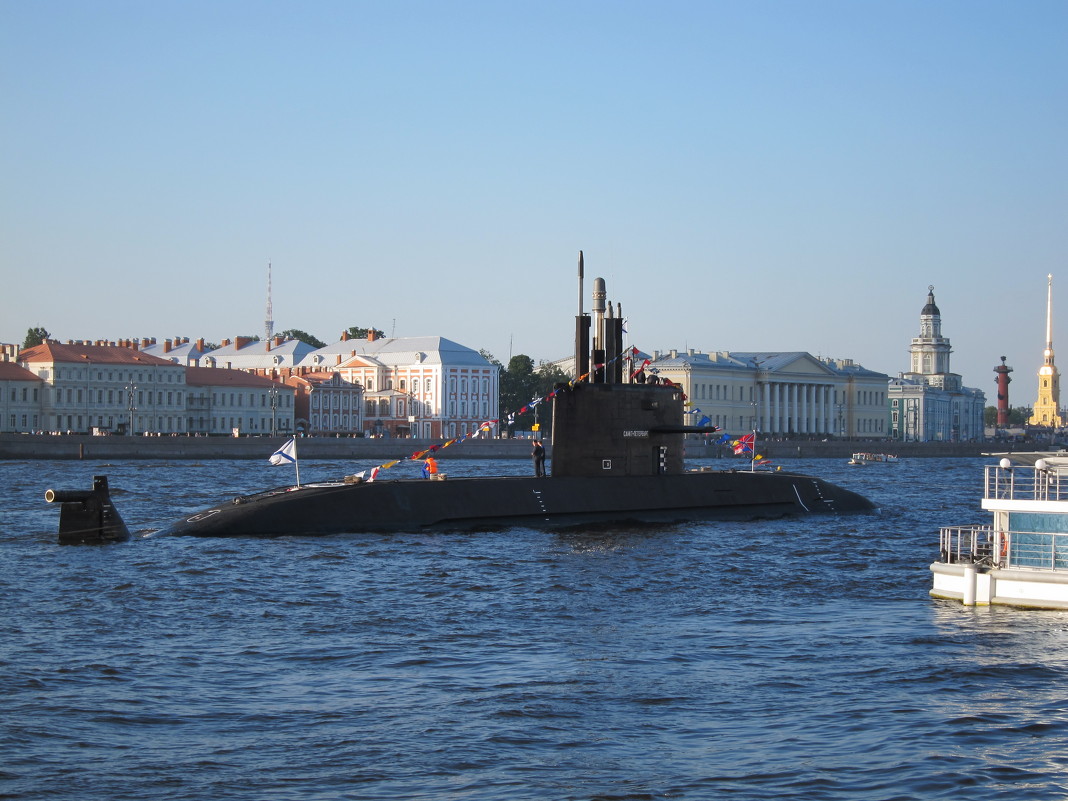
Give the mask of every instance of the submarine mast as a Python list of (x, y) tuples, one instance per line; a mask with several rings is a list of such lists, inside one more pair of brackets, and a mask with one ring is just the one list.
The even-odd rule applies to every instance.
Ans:
[(583, 312), (583, 298), (582, 300), (584, 269), (583, 254), (580, 250), (578, 260), (578, 282), (579, 296), (578, 313), (576, 317), (575, 338), (575, 378), (589, 373), (590, 365), (590, 317)]

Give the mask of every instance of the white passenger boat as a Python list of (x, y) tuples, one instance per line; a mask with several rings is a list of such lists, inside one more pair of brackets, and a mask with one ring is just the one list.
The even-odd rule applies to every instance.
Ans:
[(898, 456), (889, 454), (860, 452), (853, 454), (848, 464), (854, 466), (863, 466), (869, 463), (896, 463), (898, 460)]
[(985, 482), (982, 508), (993, 515), (990, 525), (941, 528), (940, 533), (940, 556), (930, 567), (933, 574), (933, 584), (930, 595), (936, 598), (957, 600), (967, 605), (1000, 605), (1053, 609), (1068, 609), (1068, 452), (993, 454), (1000, 461), (985, 467)]

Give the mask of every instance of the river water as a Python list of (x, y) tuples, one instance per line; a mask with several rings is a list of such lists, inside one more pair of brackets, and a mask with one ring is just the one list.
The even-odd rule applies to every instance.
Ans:
[[(881, 505), (878, 514), (744, 523), (694, 523), (667, 527), (557, 532), (521, 528), (475, 533), (420, 533), (226, 540), (150, 537), (105, 547), (55, 545), (59, 509), (42, 502), (45, 488), (88, 489), (94, 474), (108, 474), (116, 504), (131, 530), (141, 534), (226, 497), (292, 481), (291, 469), (247, 462), (4, 462), (0, 472), (10, 500), (0, 518), (0, 798), (105, 800), (536, 799), (1052, 799), (1068, 794), (1068, 615), (1064, 613), (972, 608), (927, 597), (939, 525), (984, 522), (979, 505), (982, 459), (918, 459), (851, 469), (839, 460), (791, 461), (786, 465), (855, 488)], [(529, 473), (527, 462), (442, 462), (451, 475)], [(332, 477), (369, 466), (302, 462), (302, 480)], [(392, 475), (414, 475), (418, 468), (401, 464)]]

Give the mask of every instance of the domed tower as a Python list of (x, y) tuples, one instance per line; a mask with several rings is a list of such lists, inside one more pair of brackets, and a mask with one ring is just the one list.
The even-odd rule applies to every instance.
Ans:
[(947, 390), (955, 390), (961, 388), (960, 376), (950, 373), (950, 361), (951, 347), (949, 339), (942, 336), (940, 311), (935, 302), (932, 284), (929, 288), (927, 302), (920, 314), (920, 336), (913, 338), (910, 346), (911, 362), (911, 370), (907, 377), (919, 379), (931, 386)]
[(1046, 337), (1046, 346), (1044, 350), (1044, 362), (1038, 373), (1038, 398), (1033, 409), (1033, 414), (1029, 421), (1029, 425), (1054, 428), (1063, 426), (1059, 403), (1059, 373), (1054, 362), (1054, 352), (1052, 342), (1052, 274), (1048, 278)]

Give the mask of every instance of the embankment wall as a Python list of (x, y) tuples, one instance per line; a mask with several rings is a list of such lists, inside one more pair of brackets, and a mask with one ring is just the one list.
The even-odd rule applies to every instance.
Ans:
[[(120, 460), (137, 459), (160, 460), (175, 459), (265, 459), (286, 441), (286, 437), (128, 437), (116, 436), (0, 434), (0, 459), (13, 460), (53, 459)], [(758, 443), (758, 452), (769, 459), (782, 460), (801, 458), (848, 458), (857, 451), (895, 454), (902, 458), (931, 457), (973, 457), (1006, 448), (998, 443), (900, 443), (876, 441), (823, 441), (781, 440)], [(305, 438), (298, 441), (300, 459), (348, 460), (405, 458), (441, 443), (437, 440), (342, 438)], [(434, 452), (437, 459), (475, 458), (530, 458), (530, 440), (471, 439)], [(686, 445), (687, 458), (730, 457), (730, 450), (724, 446), (689, 441)]]

